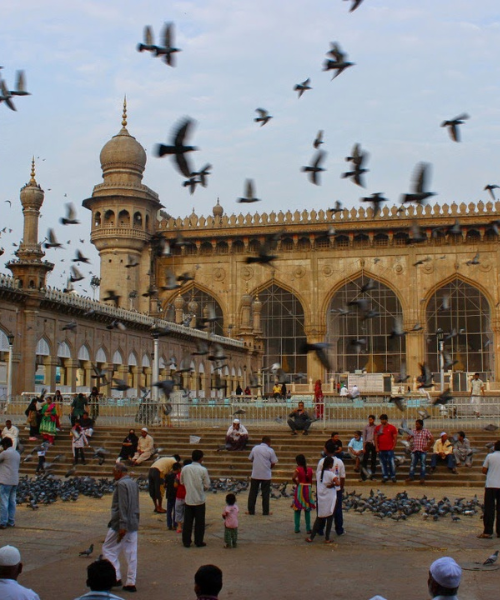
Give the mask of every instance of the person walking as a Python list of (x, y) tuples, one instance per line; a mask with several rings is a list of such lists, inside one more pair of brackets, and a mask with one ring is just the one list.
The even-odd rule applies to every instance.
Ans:
[(304, 454), (300, 454), (296, 456), (297, 467), (293, 473), (292, 480), (295, 486), (294, 498), (292, 504), (294, 511), (294, 519), (295, 533), (300, 533), (300, 522), (301, 512), (304, 511), (306, 531), (309, 535), (311, 532), (311, 510), (316, 508), (313, 498), (312, 488), (313, 474), (312, 468), (308, 467)]
[(434, 439), (430, 431), (424, 427), (424, 422), (421, 418), (415, 421), (415, 428), (412, 432), (412, 436), (408, 436), (408, 440), (412, 442), (412, 457), (409, 476), (406, 480), (407, 483), (415, 480), (415, 470), (420, 462), (420, 484), (425, 484), (426, 470), (426, 460), (428, 449), (432, 446)]
[(139, 489), (137, 483), (129, 477), (127, 468), (123, 463), (119, 463), (114, 466), (113, 474), (115, 481), (115, 489), (113, 494), (109, 527), (102, 549), (102, 555), (112, 563), (116, 571), (116, 584), (121, 586), (122, 582), (119, 556), (122, 552), (126, 555), (127, 567), (125, 585), (121, 588), (125, 591), (136, 592), (137, 556), (137, 540), (140, 514), (139, 509)]
[(42, 414), (39, 430), (40, 434), (42, 434), (43, 440), (47, 442), (51, 445), (55, 444), (55, 439), (57, 431), (57, 407), (52, 398), (48, 397), (46, 402), (41, 409), (41, 416)]
[(374, 435), (376, 450), (378, 452), (382, 470), (382, 483), (386, 483), (390, 478), (393, 483), (397, 483), (396, 476), (394, 454), (394, 450), (396, 445), (398, 432), (395, 426), (389, 423), (387, 414), (381, 414), (379, 418), (381, 423), (375, 429)]
[(279, 462), (274, 451), (271, 447), (271, 438), (268, 436), (264, 436), (260, 445), (254, 447), (249, 456), (249, 460), (253, 462), (250, 487), (248, 498), (248, 509), (246, 514), (251, 515), (255, 515), (255, 507), (259, 488), (261, 488), (262, 494), (262, 511), (264, 516), (270, 515), (269, 506), (272, 472), (272, 468)]
[(89, 412), (88, 411), (87, 400), (83, 394), (79, 393), (72, 401), (70, 411), (71, 425), (74, 426), (75, 422), (80, 419), (85, 411)]
[(204, 453), (200, 450), (194, 450), (192, 453), (192, 463), (182, 468), (180, 479), (180, 483), (185, 486), (186, 491), (184, 520), (182, 534), (183, 545), (187, 548), (191, 546), (193, 527), (194, 525), (194, 542), (197, 547), (202, 547), (206, 546), (204, 539), (205, 526), (206, 498), (205, 492), (210, 486), (210, 480), (207, 469), (202, 464)]
[(318, 379), (315, 383), (314, 393), (315, 409), (315, 413), (316, 419), (322, 419), (324, 414), (324, 395), (322, 391), (322, 382)]
[(4, 450), (0, 454), (0, 529), (5, 529), (8, 527), (14, 527), (15, 523), (17, 486), (19, 482), (19, 477), (20, 455), (14, 448), (12, 438), (6, 437), (1, 440), (0, 445)]
[(496, 515), (496, 536), (500, 539), (500, 440), (497, 440), (494, 445), (493, 452), (487, 455), (482, 468), (482, 473), (486, 475), (485, 489), (484, 496), (483, 533), (478, 536), (480, 538), (489, 539), (493, 538), (493, 529)]

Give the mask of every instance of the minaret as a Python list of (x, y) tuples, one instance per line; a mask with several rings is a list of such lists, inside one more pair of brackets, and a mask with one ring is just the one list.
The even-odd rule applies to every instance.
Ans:
[[(100, 253), (100, 294), (102, 299), (110, 289), (121, 296), (119, 306), (126, 308), (132, 307), (145, 312), (149, 312), (149, 301), (140, 295), (150, 287), (151, 254), (149, 242), (155, 230), (158, 211), (161, 207), (157, 194), (149, 188), (141, 183), (147, 159), (145, 150), (127, 130), (127, 107), (125, 98), (123, 106), (122, 127), (118, 134), (105, 144), (100, 153), (100, 160), (104, 181), (94, 187), (92, 197), (84, 200), (83, 206), (92, 211), (91, 240)], [(130, 263), (138, 265), (126, 269)]]
[(47, 273), (54, 269), (54, 264), (41, 260), (45, 255), (38, 240), (38, 230), (40, 211), (44, 198), (44, 192), (35, 179), (35, 162), (33, 157), (31, 171), (31, 180), (20, 190), (20, 198), (23, 209), (24, 226), (23, 231), (23, 238), (15, 254), (17, 258), (6, 264), (18, 282), (19, 287), (29, 290), (39, 290), (45, 287)]

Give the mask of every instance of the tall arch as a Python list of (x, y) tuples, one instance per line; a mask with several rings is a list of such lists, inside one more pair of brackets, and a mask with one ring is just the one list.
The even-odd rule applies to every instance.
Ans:
[(426, 360), (434, 373), (439, 370), (439, 337), (444, 345), (444, 350), (457, 363), (452, 366), (455, 372), (473, 373), (478, 372), (489, 377), (494, 370), (494, 336), (491, 326), (491, 307), (486, 295), (477, 287), (460, 278), (455, 277), (434, 291), (427, 304), (425, 318), (427, 324), (428, 340), (426, 347)]
[(261, 316), (261, 324), (264, 347), (263, 361), (265, 366), (277, 363), (281, 364), (285, 372), (292, 374), (303, 372), (307, 372), (307, 356), (301, 352), (301, 347), (306, 341), (306, 335), (304, 329), (305, 315), (303, 306), (299, 299), (296, 295), (275, 283), (273, 283), (259, 290), (259, 299), (262, 303)]
[(224, 335), (223, 311), (221, 306), (214, 296), (194, 284), (190, 289), (187, 290), (181, 295), (185, 302), (185, 311), (195, 315), (197, 324), (202, 324), (204, 318), (207, 318), (207, 312), (211, 312), (214, 309), (217, 320), (208, 323), (206, 330), (217, 335)]
[[(330, 345), (329, 352), (333, 369), (339, 372), (352, 372), (359, 370), (382, 373), (398, 372), (401, 364), (405, 359), (405, 337), (391, 335), (396, 323), (403, 323), (403, 309), (395, 292), (382, 282), (363, 274), (340, 287), (331, 300), (327, 310), (327, 340)], [(365, 298), (365, 305), (349, 304)]]

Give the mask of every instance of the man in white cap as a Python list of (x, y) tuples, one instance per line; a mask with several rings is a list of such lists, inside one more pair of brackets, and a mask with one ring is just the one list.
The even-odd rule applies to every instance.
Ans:
[(148, 434), (148, 430), (145, 426), (141, 430), (141, 436), (139, 439), (137, 447), (137, 451), (132, 458), (133, 465), (137, 465), (149, 459), (152, 455), (154, 451), (154, 440), (152, 436)]
[(431, 599), (458, 600), (457, 593), (461, 581), (462, 571), (461, 567), (457, 564), (453, 558), (449, 557), (442, 557), (432, 563), (429, 570), (428, 587)]
[(434, 445), (431, 461), (430, 473), (434, 473), (438, 462), (445, 462), (448, 468), (452, 473), (457, 474), (457, 471), (455, 467), (455, 460), (453, 452), (453, 446), (448, 439), (447, 433), (443, 431), (440, 435), (439, 439), (437, 439)]
[(228, 429), (226, 434), (225, 445), (225, 449), (229, 451), (237, 451), (244, 450), (247, 444), (248, 440), (248, 432), (245, 427), (241, 424), (239, 419), (235, 418), (232, 424)]
[(0, 598), (3, 600), (40, 600), (39, 596), (30, 589), (24, 587), (17, 583), (18, 576), (22, 573), (23, 565), (21, 561), (21, 556), (19, 550), (13, 546), (7, 545), (0, 548)]
[(19, 434), (19, 430), (16, 426), (12, 425), (11, 420), (6, 420), (6, 425), (3, 429), (1, 433), (1, 439), (8, 437), (12, 439), (13, 443), (13, 449), (17, 449)]

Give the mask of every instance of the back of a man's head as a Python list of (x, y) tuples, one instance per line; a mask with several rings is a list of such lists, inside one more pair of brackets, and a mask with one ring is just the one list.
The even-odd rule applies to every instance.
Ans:
[(428, 585), (430, 597), (442, 596), (447, 597), (452, 596), (456, 596), (461, 580), (462, 570), (452, 557), (443, 557), (434, 561), (431, 565), (429, 571)]
[(197, 596), (217, 596), (222, 588), (223, 584), (222, 577), (222, 573), (221, 569), (214, 565), (202, 565), (195, 574), (195, 592)]
[(203, 458), (204, 454), (202, 450), (197, 449), (192, 451), (192, 461), (195, 462), (200, 462)]
[(87, 568), (87, 586), (93, 591), (110, 591), (116, 583), (116, 572), (114, 567), (110, 561), (106, 559), (99, 559), (91, 563)]

